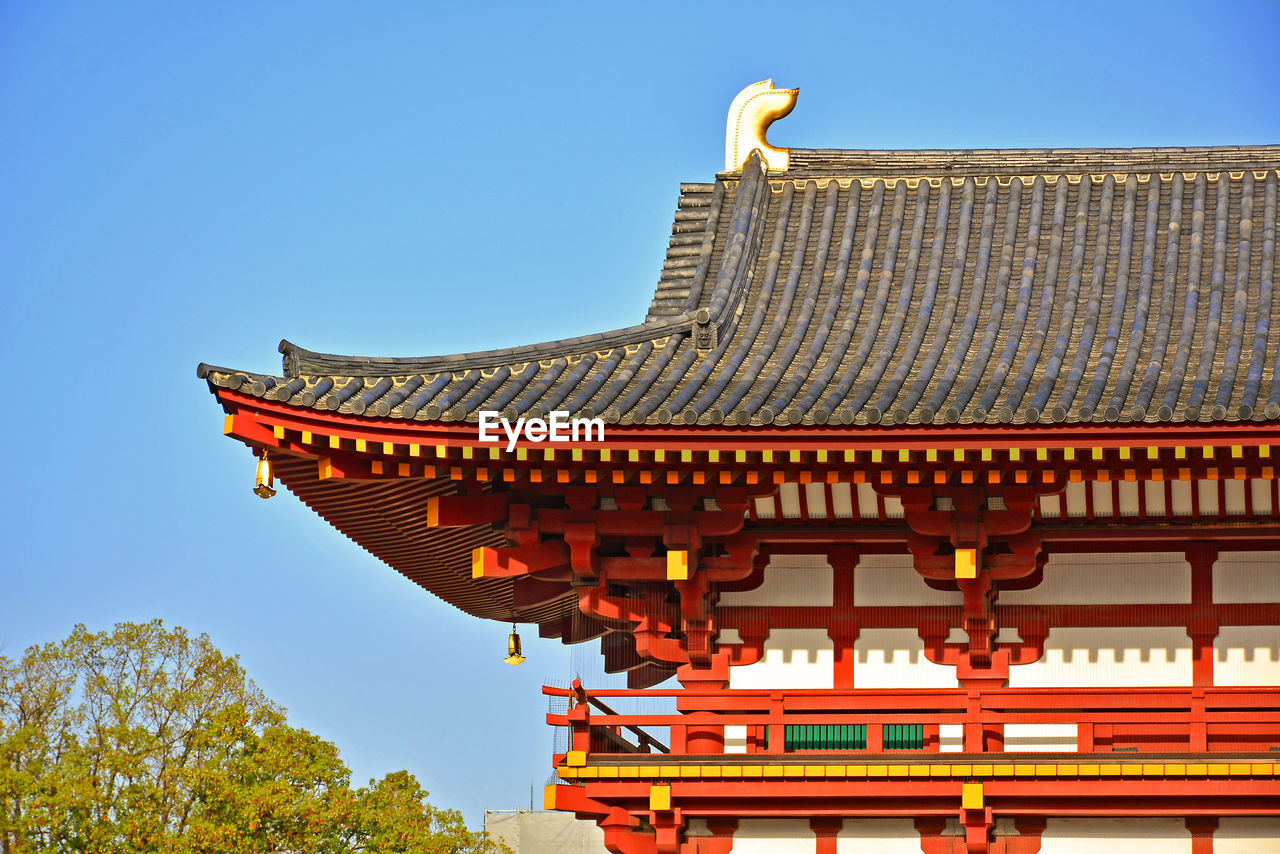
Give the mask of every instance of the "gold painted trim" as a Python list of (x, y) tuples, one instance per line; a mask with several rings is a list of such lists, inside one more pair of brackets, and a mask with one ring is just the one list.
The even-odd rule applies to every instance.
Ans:
[(773, 122), (786, 116), (794, 109), (798, 96), (799, 89), (776, 89), (771, 78), (748, 85), (734, 97), (729, 109), (726, 128), (725, 172), (740, 172), (753, 151), (760, 151), (767, 169), (774, 171), (786, 171), (789, 167), (789, 150), (772, 146), (766, 141), (766, 132)]

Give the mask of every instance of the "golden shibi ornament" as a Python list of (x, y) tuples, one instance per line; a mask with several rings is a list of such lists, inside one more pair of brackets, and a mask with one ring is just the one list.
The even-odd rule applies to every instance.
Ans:
[(522, 646), (520, 637), (516, 629), (515, 622), (512, 626), (512, 631), (508, 639), (508, 654), (504, 661), (508, 664), (514, 666), (518, 665), (527, 660), (522, 653)]
[(277, 490), (273, 488), (273, 476), (269, 459), (265, 450), (257, 465), (256, 476), (256, 482), (253, 492), (263, 499), (268, 499), (276, 495)]

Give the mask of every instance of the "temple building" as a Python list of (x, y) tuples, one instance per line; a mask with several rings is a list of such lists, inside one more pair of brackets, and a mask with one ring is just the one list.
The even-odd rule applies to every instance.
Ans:
[(609, 850), (631, 854), (717, 854), (759, 852), (1235, 852), (1280, 851), (1280, 300), (1274, 290), (1280, 147), (915, 151), (777, 149), (765, 140), (768, 125), (792, 111), (798, 94), (763, 81), (739, 93), (729, 110), (725, 170), (709, 182), (682, 184), (658, 284), (644, 321), (601, 334), (493, 351), (421, 358), (337, 357), (283, 342), (281, 375), (199, 366), (225, 414), (225, 431), (260, 457), (261, 495), (277, 480), (338, 530), (429, 592), (479, 618), (534, 627), (544, 637), (598, 645), (605, 671), (625, 674), (625, 686), (547, 685), (548, 722), (564, 734), (545, 805), (599, 823)]

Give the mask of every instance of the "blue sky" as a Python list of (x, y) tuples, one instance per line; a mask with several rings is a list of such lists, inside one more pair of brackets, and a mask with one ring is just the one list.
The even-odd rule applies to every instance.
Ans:
[(251, 495), (253, 462), (243, 447), (220, 436), (221, 412), (193, 371), (198, 361), (276, 372), (280, 337), (316, 350), (367, 355), (425, 355), (521, 344), (619, 327), (641, 320), (658, 275), (680, 181), (708, 181), (722, 165), (725, 111), (738, 89), (764, 77), (802, 90), (796, 112), (773, 127), (771, 142), (790, 147), (957, 148), (1250, 144), (1280, 141), (1280, 3), (1033, 3), (537, 4), (473, 6), (421, 3), (9, 3), (0, 4), (0, 340), (4, 374), (0, 426), (8, 456), (0, 519), (0, 642), (6, 655), (66, 635), (77, 621), (95, 628), (154, 617), (212, 635), (301, 724), (338, 743), (358, 780), (406, 766), (423, 780), (438, 805), (459, 807), (477, 824), (484, 808), (523, 805), (551, 770), (540, 682), (569, 674), (571, 654), (525, 631), (527, 664), (513, 669), (501, 663), (507, 628), (466, 618), (357, 549), (286, 494), (266, 503)]

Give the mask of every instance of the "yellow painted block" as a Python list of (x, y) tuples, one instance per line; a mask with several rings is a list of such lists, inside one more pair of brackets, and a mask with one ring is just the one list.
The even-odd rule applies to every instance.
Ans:
[(935, 777), (946, 777), (951, 776), (951, 766), (944, 764), (935, 764), (930, 767), (930, 776)]
[(1231, 455), (1233, 459), (1239, 459), (1243, 457), (1243, 447), (1240, 445), (1232, 445), (1230, 449)]
[(804, 767), (804, 776), (807, 778), (823, 778), (825, 775), (825, 766), (819, 765), (808, 765)]
[(928, 765), (913, 764), (909, 766), (909, 777), (928, 777), (930, 769)]
[(975, 764), (972, 768), (972, 773), (974, 776), (985, 777), (993, 776), (993, 765), (987, 764)]
[(993, 457), (993, 450), (989, 448), (983, 448), (980, 455), (983, 462), (988, 462), (992, 461)]
[(629, 449), (628, 452), (628, 461), (633, 463), (639, 461), (639, 449)]
[(845, 765), (826, 765), (824, 771), (826, 776), (831, 777), (840, 777), (845, 776)]
[(682, 449), (680, 453), (680, 460), (684, 463), (688, 463), (692, 461), (692, 451), (688, 449)]
[[(1010, 777), (1014, 775), (1014, 766), (1011, 764), (997, 764), (993, 766), (993, 776), (1000, 777)], [(953, 770), (957, 766), (952, 766)], [(961, 775), (955, 774), (957, 776)]]
[(1080, 764), (1078, 768), (1078, 772), (1080, 776), (1097, 776), (1100, 772), (1100, 766), (1097, 764)]
[(784, 773), (783, 777), (792, 778), (796, 778), (803, 777), (805, 772), (804, 766), (796, 765), (787, 765), (783, 767)]
[(847, 449), (843, 451), (844, 462), (849, 463), (855, 462), (856, 456), (855, 451), (851, 449)]
[(1008, 457), (1011, 462), (1017, 462), (1021, 460), (1021, 450), (1018, 448), (1011, 448), (1008, 452)]
[(599, 460), (602, 462), (611, 462), (611, 449), (599, 449)]
[(1156, 446), (1147, 446), (1146, 453), (1148, 460), (1155, 460), (1159, 458), (1159, 448)]
[(828, 451), (824, 449), (820, 449), (815, 452), (816, 458), (817, 463), (828, 463)]
[(1015, 764), (1015, 776), (1034, 776), (1035, 772), (1035, 764)]
[(1056, 773), (1056, 764), (1049, 763), (1051, 764), (1036, 764), (1036, 776), (1054, 776)]
[(1100, 447), (1092, 447), (1091, 450), (1091, 455), (1093, 460), (1098, 461), (1102, 460), (1104, 455), (1104, 449)]
[[(543, 457), (544, 461), (554, 461), (556, 457), (556, 452), (554, 448), (545, 448), (544, 450)], [(464, 447), (464, 458), (465, 454), (466, 449)]]
[(653, 456), (654, 462), (660, 463), (665, 462), (665, 450), (660, 449), (653, 451)]
[(735, 462), (742, 463), (746, 462), (747, 454), (745, 450), (735, 450)]
[(566, 755), (566, 765), (573, 767), (585, 767), (587, 758), (587, 752), (580, 750), (570, 750)]
[(1255, 776), (1269, 776), (1273, 774), (1274, 769), (1274, 765), (1265, 763), (1254, 763), (1251, 768), (1251, 773)]
[(1164, 772), (1166, 776), (1185, 776), (1187, 768), (1186, 764), (1174, 763), (1166, 763), (1164, 767)]
[(439, 497), (429, 497), (427, 500), (426, 515), (427, 517), (426, 522), (428, 527), (437, 527), (439, 523)]
[(976, 549), (970, 548), (960, 548), (955, 550), (955, 578), (960, 579), (976, 579), (978, 568), (978, 555)]
[(1165, 772), (1164, 764), (1154, 763), (1144, 763), (1142, 772), (1143, 776), (1163, 776)]
[(1048, 460), (1049, 453), (1048, 448), (1036, 448), (1036, 456), (1037, 460), (1043, 462)]
[(1126, 763), (1122, 765), (1122, 776), (1140, 776), (1142, 772), (1142, 766), (1138, 764)]
[(722, 776), (726, 778), (738, 778), (742, 777), (742, 766), (727, 765), (722, 767)]
[(276, 424), (273, 428), (273, 436), (278, 440), (283, 440), (285, 437), (285, 427)]
[(598, 769), (595, 767), (586, 767), (578, 769), (578, 774), (579, 778), (590, 779), (594, 779), (598, 777)]
[(953, 460), (956, 462), (963, 462), (965, 458), (965, 453), (964, 449), (956, 448), (953, 452)]
[(888, 766), (888, 777), (906, 777), (908, 773), (908, 766), (895, 764)]
[(666, 556), (666, 574), (667, 580), (689, 580), (689, 553), (685, 550), (669, 550)]
[(528, 448), (516, 448), (516, 457), (518, 461), (528, 461)]
[(572, 779), (577, 777), (577, 769), (564, 767), (557, 769), (559, 777), (566, 779)]
[[(472, 550), (472, 579), (484, 578), (484, 559), (485, 547), (478, 547)], [(571, 753), (576, 752), (581, 753), (581, 751), (571, 751)]]
[(1099, 772), (1101, 776), (1120, 776), (1121, 772), (1121, 766), (1114, 764), (1104, 764), (1099, 766)]
[(1250, 764), (1246, 763), (1232, 763), (1230, 766), (1230, 776), (1249, 776), (1251, 772)]
[(556, 809), (556, 791), (558, 787), (555, 785), (548, 785), (544, 787), (544, 809), (548, 810), (552, 810)]
[(1056, 767), (1056, 774), (1060, 776), (1077, 776), (1077, 764), (1058, 764)]
[(1229, 765), (1224, 763), (1209, 763), (1207, 772), (1209, 776), (1226, 776), (1229, 772)]
[(1186, 446), (1175, 446), (1174, 450), (1174, 454), (1175, 458), (1181, 460), (1186, 458)]
[(966, 764), (953, 764), (951, 767), (953, 776), (967, 777), (972, 775), (972, 765)]
[(1213, 459), (1215, 455), (1215, 450), (1214, 446), (1207, 445), (1202, 448), (1202, 455), (1204, 459)]
[(846, 775), (851, 778), (864, 778), (868, 775), (867, 766), (863, 765), (848, 765), (846, 768)]
[(745, 778), (750, 777), (754, 777), (758, 778), (763, 776), (763, 766), (755, 765), (750, 765), (741, 767), (742, 775)]
[(575, 462), (579, 462), (583, 461), (583, 449), (579, 448), (573, 448), (571, 451), (571, 460)]
[(1258, 445), (1258, 453), (1261, 458), (1269, 458), (1271, 449), (1269, 444)]
[(721, 766), (715, 765), (702, 765), (699, 770), (702, 777), (717, 777), (721, 776)]
[(1076, 457), (1076, 448), (1063, 448), (1063, 454), (1064, 460), (1069, 461), (1074, 461)]
[(301, 441), (305, 444), (312, 444), (314, 439), (312, 431), (302, 431), (301, 436)]
[(619, 777), (619, 770), (617, 766), (602, 766), (598, 768), (598, 777), (602, 779), (609, 778), (615, 779)]
[(661, 776), (668, 778), (675, 778), (680, 776), (680, 770), (679, 766), (669, 765), (661, 766)]
[(782, 766), (772, 765), (768, 766), (765, 766), (763, 776), (766, 778), (780, 778), (784, 776), (784, 770)]
[(640, 766), (640, 776), (644, 778), (655, 778), (660, 776), (660, 768), (657, 766)]
[(789, 453), (789, 458), (790, 462), (795, 463), (801, 462), (801, 451), (796, 449), (792, 449)]
[(393, 442), (382, 442), (382, 453), (385, 455), (393, 455), (394, 453), (395, 446)]
[(1201, 763), (1188, 763), (1186, 769), (1188, 776), (1203, 776), (1208, 774), (1208, 765)]
[(331, 435), (328, 437), (329, 441), (329, 447), (332, 449), (339, 449), (341, 445), (340, 437), (336, 435)]
[(978, 810), (984, 808), (984, 797), (983, 784), (979, 783), (966, 783), (962, 785), (962, 808), (968, 810)]
[(866, 771), (868, 777), (886, 777), (888, 774), (888, 765), (868, 765)]
[(665, 811), (671, 809), (671, 786), (655, 785), (650, 787), (649, 794), (649, 809), (655, 811)]
[(619, 776), (622, 778), (628, 778), (633, 779), (639, 777), (640, 768), (637, 766), (623, 766), (619, 768)]
[(1119, 456), (1121, 460), (1131, 460), (1131, 448), (1127, 447), (1121, 447), (1119, 450)]
[(322, 457), (317, 460), (318, 468), (318, 479), (328, 479), (332, 477), (332, 468), (330, 459), (326, 457)]
[(681, 766), (680, 777), (685, 778), (696, 778), (700, 776), (700, 766), (694, 765)]
[(224, 416), (224, 425), (223, 429), (224, 435), (229, 435), (233, 433), (235, 429), (235, 416), (230, 414)]
[(417, 458), (421, 456), (421, 444), (413, 443), (408, 446), (410, 458), (411, 457)]
[(899, 457), (899, 462), (906, 463), (911, 462), (911, 454), (910, 450), (906, 449), (900, 449), (898, 457)]

